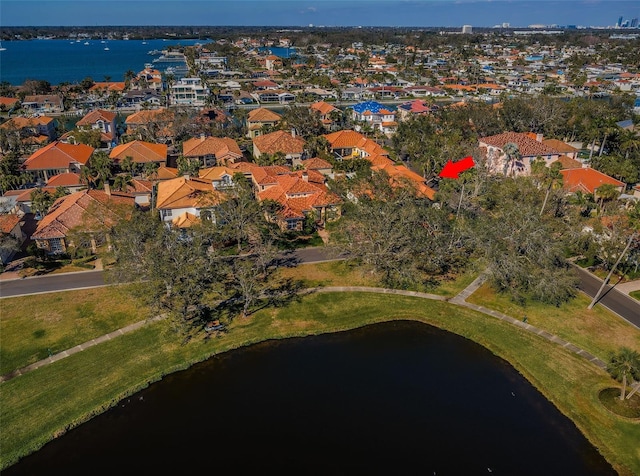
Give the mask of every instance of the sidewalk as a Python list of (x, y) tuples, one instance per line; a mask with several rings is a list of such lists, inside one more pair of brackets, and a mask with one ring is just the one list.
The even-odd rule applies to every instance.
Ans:
[[(23, 259), (15, 260), (8, 264), (4, 271), (0, 273), (0, 281), (12, 280), (19, 279), (29, 279), (21, 275), (20, 272), (23, 268)], [(94, 269), (88, 269), (85, 271), (96, 271), (103, 270), (103, 265), (101, 259), (97, 258), (93, 263), (94, 265)], [(70, 271), (70, 273), (86, 272), (84, 271)], [(37, 275), (42, 276), (51, 275), (52, 273), (47, 274)], [(53, 273), (54, 274), (69, 274), (67, 273)]]
[(635, 291), (640, 291), (640, 280), (634, 280), (636, 281), (631, 281), (615, 285), (614, 288), (619, 291), (627, 295)]

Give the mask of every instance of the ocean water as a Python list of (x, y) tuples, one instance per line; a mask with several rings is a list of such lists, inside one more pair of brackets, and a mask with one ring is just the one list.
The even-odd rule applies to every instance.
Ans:
[[(22, 85), (26, 79), (44, 80), (54, 85), (64, 82), (77, 83), (90, 76), (95, 82), (105, 81), (108, 76), (110, 81), (124, 81), (124, 72), (131, 70), (137, 73), (143, 69), (146, 63), (150, 63), (160, 55), (149, 55), (152, 50), (163, 50), (171, 46), (189, 46), (199, 43), (206, 44), (212, 40), (103, 40), (95, 39), (77, 41), (57, 39), (2, 42), (2, 47), (7, 49), (0, 51), (0, 82), (7, 82), (13, 85)], [(154, 67), (162, 71), (177, 63), (153, 63)]]

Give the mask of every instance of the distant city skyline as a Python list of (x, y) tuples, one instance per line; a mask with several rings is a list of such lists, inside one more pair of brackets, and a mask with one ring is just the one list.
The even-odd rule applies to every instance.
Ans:
[(1, 0), (0, 5), (0, 26), (163, 26), (317, 26), (460, 27), (467, 24), (476, 27), (491, 27), (508, 23), (513, 28), (541, 25), (554, 26), (611, 27), (621, 26), (620, 17), (629, 22), (640, 16), (640, 3), (636, 0), (373, 0), (240, 0), (227, 1), (183, 0)]

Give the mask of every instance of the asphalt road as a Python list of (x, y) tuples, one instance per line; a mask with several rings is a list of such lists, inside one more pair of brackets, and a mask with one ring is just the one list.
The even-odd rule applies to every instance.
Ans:
[[(9, 297), (103, 286), (105, 285), (104, 271), (88, 271), (86, 272), (60, 274), (5, 281), (0, 281), (0, 297)], [(640, 329), (640, 303), (626, 295), (616, 290), (614, 286), (607, 286), (598, 304), (603, 305)], [(286, 253), (282, 257), (285, 263), (289, 261), (291, 265), (302, 263), (320, 262), (330, 260), (341, 259), (331, 255), (324, 248), (308, 248)], [(602, 281), (580, 268), (576, 267), (580, 278), (579, 289), (591, 297), (595, 296), (601, 285)]]
[[(606, 307), (637, 327), (640, 328), (640, 302), (616, 290), (615, 286), (607, 285), (604, 289), (598, 303)], [(578, 267), (574, 267), (578, 272), (580, 279), (579, 289), (592, 298), (595, 296), (602, 284), (602, 281), (586, 271)]]

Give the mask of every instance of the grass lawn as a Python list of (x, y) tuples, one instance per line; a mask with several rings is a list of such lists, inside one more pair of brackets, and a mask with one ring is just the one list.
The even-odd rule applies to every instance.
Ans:
[[(476, 341), (512, 364), (567, 416), (571, 419), (622, 475), (640, 474), (640, 423), (613, 415), (600, 404), (598, 396), (602, 389), (613, 386), (613, 381), (606, 373), (584, 359), (546, 340), (501, 321), (448, 303), (401, 296), (366, 293), (320, 293), (307, 296), (285, 307), (265, 309), (246, 319), (236, 319), (225, 336), (206, 341), (198, 340), (184, 346), (170, 330), (168, 322), (159, 322), (94, 347), (56, 363), (0, 384), (0, 418), (3, 430), (0, 434), (0, 467), (5, 467), (21, 456), (37, 449), (53, 437), (109, 407), (119, 400), (167, 374), (218, 353), (268, 339), (310, 335), (350, 329), (373, 323), (397, 319), (410, 319), (434, 325)], [(595, 342), (589, 350), (599, 356), (618, 346), (617, 339), (625, 337), (618, 330), (612, 336), (595, 336)], [(114, 290), (105, 308), (127, 302), (135, 308), (133, 301), (121, 287), (99, 288), (96, 292)], [(592, 327), (575, 324), (567, 327), (567, 339), (575, 343), (595, 331)], [(580, 321), (571, 309), (565, 309), (557, 320)], [(640, 331), (628, 328), (636, 345)], [(533, 312), (531, 324), (543, 326)], [(606, 312), (599, 317), (607, 320)]]
[[(363, 272), (362, 268), (347, 260), (318, 263), (301, 264), (294, 268), (282, 268), (277, 271), (282, 278), (291, 278), (302, 281), (305, 287), (354, 286), (382, 287), (378, 274)], [(468, 271), (458, 276), (443, 277), (431, 285), (420, 286), (415, 290), (451, 297), (455, 296), (472, 282), (478, 275), (473, 271)]]
[(570, 302), (558, 307), (528, 301), (524, 306), (511, 301), (508, 296), (496, 294), (486, 283), (470, 297), (466, 301), (502, 312), (516, 318), (521, 318), (526, 315), (529, 324), (552, 333), (588, 351), (606, 362), (611, 352), (617, 352), (622, 345), (634, 349), (640, 349), (640, 331), (622, 319), (601, 306), (596, 305), (592, 310), (586, 309), (591, 300), (581, 292)]
[(635, 299), (640, 301), (640, 291), (634, 291), (630, 293), (630, 296), (634, 298)]
[(0, 334), (2, 338), (0, 349), (0, 374), (4, 374), (47, 357), (51, 353), (59, 352), (148, 317), (148, 311), (129, 298), (122, 299), (122, 289), (114, 286), (71, 292), (55, 293), (6, 299), (0, 300)]

